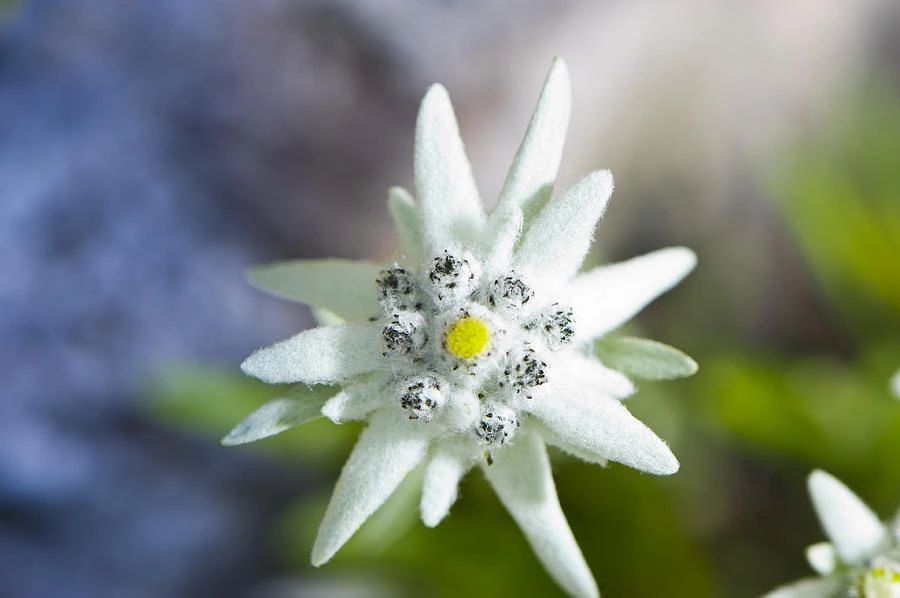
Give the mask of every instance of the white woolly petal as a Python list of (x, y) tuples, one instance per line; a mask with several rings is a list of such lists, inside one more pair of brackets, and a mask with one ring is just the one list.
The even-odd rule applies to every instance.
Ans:
[(222, 446), (233, 446), (252, 442), (275, 435), (321, 417), (320, 410), (327, 399), (335, 393), (334, 387), (320, 387), (310, 388), (302, 386), (290, 390), (286, 395), (267, 402), (242, 421), (221, 440)]
[(377, 414), (361, 435), (342, 471), (324, 517), (320, 525), (312, 552), (311, 563), (317, 567), (328, 561), (368, 518), (383, 504), (409, 472), (416, 467), (426, 454), (428, 442), (422, 430), (412, 426), (392, 412)]
[(242, 363), (241, 368), (247, 374), (258, 378), (268, 383), (286, 383), (327, 384), (344, 381), (358, 375), (374, 371), (382, 366), (381, 326), (374, 323), (364, 323), (310, 329), (286, 340), (256, 351)]
[(807, 547), (806, 552), (807, 561), (814, 570), (821, 575), (825, 576), (829, 575), (835, 570), (838, 560), (836, 552), (832, 544), (828, 542), (820, 542)]
[(503, 215), (508, 204), (520, 206), (527, 218), (533, 217), (550, 198), (559, 167), (570, 116), (571, 102), (571, 92), (568, 71), (563, 60), (556, 58), (553, 62), (523, 140), (512, 163), (498, 201), (498, 207), (490, 219)]
[(838, 580), (831, 578), (811, 578), (801, 580), (779, 588), (765, 595), (763, 598), (824, 598), (836, 595), (840, 588), (840, 584)]
[(522, 230), (523, 222), (523, 215), (519, 206), (510, 204), (495, 211), (491, 220), (485, 228), (485, 232), (480, 253), (484, 270), (493, 275), (507, 270), (517, 241)]
[(423, 100), (419, 112), (416, 126), (414, 156), (414, 178), (417, 197), (421, 204), (424, 230), (423, 234), (426, 251), (436, 255), (445, 249), (475, 239), (483, 224), (484, 216), (477, 188), (464, 149), (451, 103), (445, 87), (435, 84), (430, 87)]
[(398, 187), (389, 188), (388, 208), (398, 237), (397, 258), (403, 263), (416, 264), (422, 259), (423, 246), (421, 221), (412, 197), (405, 189)]
[(891, 379), (890, 384), (891, 391), (895, 397), (900, 398), (900, 371), (897, 371)]
[(422, 520), (427, 527), (435, 527), (446, 517), (450, 509), (457, 499), (458, 487), (461, 480), (474, 464), (472, 448), (469, 444), (456, 440), (442, 443), (435, 448), (434, 453), (428, 462), (425, 469), (420, 509)]
[(495, 452), (493, 465), (483, 465), (484, 473), (503, 504), (522, 530), (539, 559), (552, 577), (571, 595), (583, 598), (595, 598), (599, 595), (596, 584), (561, 509), (552, 477), (550, 465), (543, 442), (536, 434), (522, 430), (512, 443)]
[(281, 298), (304, 303), (317, 308), (324, 308), (346, 319), (360, 321), (379, 313), (376, 280), (382, 266), (375, 263), (341, 259), (310, 259), (279, 262), (250, 268), (247, 274), (249, 281), (258, 288)]
[(533, 281), (539, 281), (549, 287), (556, 281), (571, 277), (578, 269), (590, 246), (596, 226), (605, 209), (613, 189), (613, 179), (610, 171), (598, 171), (592, 173), (573, 186), (560, 197), (549, 202), (537, 215), (526, 230), (515, 258), (515, 269), (531, 276)]
[(667, 380), (685, 377), (695, 374), (698, 369), (697, 363), (689, 356), (679, 350), (656, 341), (632, 337), (607, 337), (597, 341), (593, 346), (594, 354), (604, 363), (616, 370), (635, 377), (652, 380)]
[(564, 351), (554, 356), (551, 363), (550, 376), (550, 384), (546, 390), (555, 394), (554, 384), (563, 385), (567, 388), (571, 386), (589, 386), (592, 392), (619, 399), (623, 399), (633, 394), (636, 390), (632, 381), (620, 372), (607, 367), (596, 359), (588, 357), (574, 351)]
[(651, 430), (633, 415), (617, 400), (607, 395), (602, 385), (575, 377), (554, 376), (550, 383), (537, 389), (532, 399), (523, 405), (544, 424), (547, 441), (574, 455), (591, 462), (615, 461), (642, 471), (658, 475), (668, 475), (676, 472), (680, 465), (667, 445)]
[(821, 470), (816, 470), (809, 476), (808, 485), (813, 504), (826, 534), (832, 542), (836, 551), (844, 562), (857, 565), (863, 564), (878, 552), (887, 537), (886, 527), (861, 499), (836, 478)]
[(321, 414), (338, 424), (348, 421), (365, 419), (371, 412), (390, 401), (386, 387), (388, 381), (382, 376), (376, 376), (369, 380), (348, 386), (339, 393), (330, 398), (321, 408)]
[(601, 336), (627, 321), (658, 296), (673, 287), (693, 269), (696, 263), (696, 256), (691, 250), (681, 247), (673, 247), (660, 250), (622, 262), (596, 268), (575, 278), (570, 287), (568, 295), (576, 318), (576, 342), (585, 342)]

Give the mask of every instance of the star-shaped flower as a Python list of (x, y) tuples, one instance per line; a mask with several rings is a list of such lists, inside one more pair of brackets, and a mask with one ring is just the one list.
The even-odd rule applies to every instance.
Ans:
[(900, 598), (900, 521), (885, 525), (849, 488), (825, 471), (813, 471), (808, 480), (809, 491), (820, 522), (831, 542), (818, 543), (808, 547), (806, 555), (810, 565), (821, 577), (801, 580), (768, 593), (766, 598), (815, 598), (830, 597), (863, 598)]
[(328, 324), (253, 353), (241, 366), (246, 373), (267, 382), (334, 386), (298, 387), (289, 395), (265, 405), (236, 428), (223, 442), (234, 445), (277, 433), (321, 413), (334, 421), (367, 420), (368, 424), (343, 469), (312, 549), (312, 563), (325, 564), (414, 468), (425, 462), (420, 515), (427, 526), (437, 526), (455, 502), (460, 478), (478, 464), (554, 579), (572, 595), (597, 596), (597, 588), (558, 503), (545, 443), (598, 465), (615, 461), (655, 475), (673, 474), (680, 466), (666, 444), (628, 411), (621, 401), (635, 391), (631, 380), (608, 365), (640, 375), (662, 378), (693, 374), (697, 364), (681, 353), (651, 340), (619, 339), (598, 346), (598, 340), (681, 280), (695, 265), (695, 254), (684, 248), (665, 249), (621, 263), (577, 273), (614, 186), (609, 171), (596, 171), (551, 201), (570, 111), (569, 81), (564, 63), (558, 59), (552, 66), (535, 111), (493, 212), (484, 213), (446, 89), (434, 84), (423, 99), (416, 126), (414, 161), (416, 200), (400, 188), (390, 189), (389, 205), (399, 236), (398, 260), (390, 265), (334, 260), (293, 261), (259, 268), (250, 273), (255, 284), (275, 294), (312, 305)]

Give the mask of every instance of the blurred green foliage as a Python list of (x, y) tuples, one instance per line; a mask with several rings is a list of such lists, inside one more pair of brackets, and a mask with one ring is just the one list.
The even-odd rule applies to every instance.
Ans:
[[(836, 112), (831, 126), (791, 148), (770, 178), (770, 193), (811, 273), (825, 311), (821, 325), (834, 329), (847, 346), (821, 346), (802, 355), (790, 347), (734, 346), (723, 352), (713, 330), (698, 330), (691, 336), (661, 339), (685, 347), (700, 362), (700, 374), (687, 381), (644, 383), (629, 407), (672, 444), (683, 465), (680, 474), (660, 480), (614, 465), (604, 469), (554, 454), (560, 500), (605, 596), (752, 596), (809, 573), (803, 559), (802, 547), (823, 538), (805, 494), (805, 475), (818, 466), (842, 478), (886, 518), (900, 505), (900, 403), (888, 396), (888, 380), (900, 362), (900, 103), (891, 92), (876, 91)], [(448, 520), (432, 531), (416, 521), (420, 473), (416, 472), (325, 569), (313, 570), (307, 563), (313, 538), (328, 499), (329, 487), (313, 488), (282, 516), (276, 535), (284, 566), (317, 580), (367, 575), (389, 583), (396, 595), (429, 596), (560, 595), (477, 470), (464, 481), (460, 499)], [(277, 391), (239, 376), (208, 369), (182, 369), (171, 372), (154, 388), (148, 408), (165, 421), (216, 440)], [(249, 447), (232, 449), (260, 451), (292, 468), (315, 469), (328, 479), (335, 479), (360, 427), (319, 421)], [(705, 292), (711, 298), (742, 275), (724, 271)], [(677, 318), (678, 299), (667, 304)]]
[(845, 323), (847, 332), (861, 342), (887, 337), (897, 338), (900, 333), (900, 172), (897, 165), (900, 152), (900, 111), (895, 93), (888, 89), (877, 89), (835, 116), (830, 127), (821, 131), (785, 163), (781, 171), (775, 173), (774, 196), (780, 206), (802, 252), (835, 312)]

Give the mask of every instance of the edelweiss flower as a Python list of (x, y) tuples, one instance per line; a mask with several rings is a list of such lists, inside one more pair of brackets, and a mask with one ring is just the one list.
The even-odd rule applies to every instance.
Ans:
[(765, 598), (818, 598), (822, 597), (861, 598), (900, 598), (900, 520), (886, 525), (848, 488), (837, 479), (823, 471), (814, 471), (809, 478), (809, 491), (818, 516), (826, 534), (832, 541), (810, 545), (806, 554), (811, 567), (823, 577), (803, 580), (771, 592)]
[[(685, 248), (664, 249), (626, 262), (577, 274), (614, 186), (609, 171), (596, 171), (550, 202), (569, 117), (570, 90), (564, 62), (554, 63), (494, 211), (485, 215), (445, 88), (432, 85), (422, 102), (415, 133), (414, 172), (417, 201), (398, 187), (389, 192), (389, 207), (399, 234), (398, 260), (389, 266), (332, 259), (290, 262), (255, 269), (250, 276), (263, 289), (317, 307), (331, 325), (313, 329), (252, 354), (241, 368), (266, 382), (337, 386), (341, 389), (300, 389), (261, 408), (225, 438), (226, 445), (256, 440), (310, 419), (319, 411), (336, 423), (363, 419), (369, 422), (341, 473), (311, 553), (316, 567), (328, 561), (417, 464), (425, 463), (420, 515), (427, 526), (437, 526), (454, 503), (460, 478), (478, 464), (552, 576), (568, 593), (596, 597), (597, 588), (558, 503), (545, 442), (588, 461), (603, 464), (611, 460), (657, 475), (675, 473), (679, 464), (666, 445), (619, 402), (635, 390), (629, 378), (601, 363), (595, 343), (685, 276), (695, 265), (695, 255)], [(637, 373), (662, 378), (693, 373), (697, 365), (679, 352), (648, 340), (626, 339), (602, 346), (605, 355)]]

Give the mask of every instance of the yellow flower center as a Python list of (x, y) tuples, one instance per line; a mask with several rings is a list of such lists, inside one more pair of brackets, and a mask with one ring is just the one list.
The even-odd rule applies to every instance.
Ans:
[(478, 319), (465, 316), (450, 326), (446, 334), (445, 343), (447, 350), (457, 357), (464, 359), (471, 359), (482, 353), (486, 348), (490, 339), (490, 333), (486, 324)]

